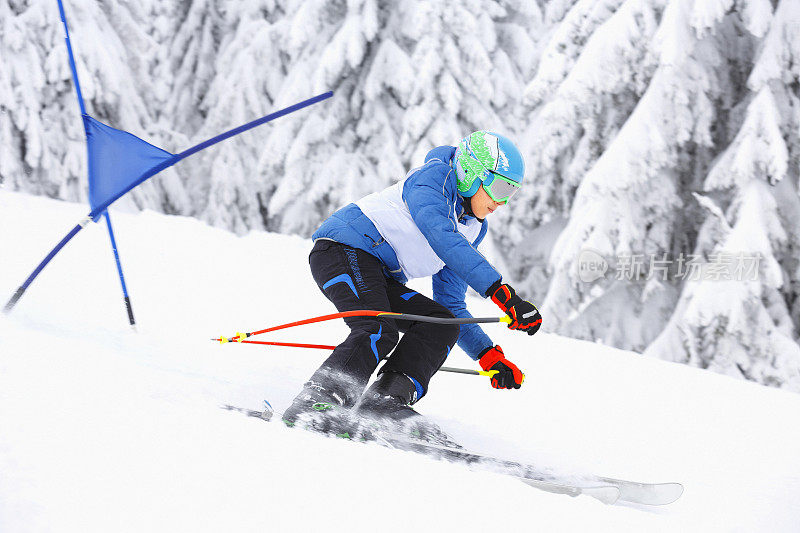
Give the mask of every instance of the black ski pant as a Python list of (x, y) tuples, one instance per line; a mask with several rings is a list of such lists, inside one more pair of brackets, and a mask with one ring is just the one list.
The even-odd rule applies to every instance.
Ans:
[[(417, 400), (427, 392), (430, 378), (441, 366), (457, 340), (460, 329), (459, 325), (397, 320), (385, 317), (349, 317), (344, 319), (351, 330), (347, 338), (337, 347), (310, 380), (325, 386), (334, 386), (346, 397), (346, 405), (351, 406), (355, 404), (380, 361), (389, 357), (380, 372), (399, 372), (411, 378), (417, 390)], [(370, 253), (332, 241), (320, 239), (316, 242), (308, 258), (313, 278), (321, 290), (340, 312), (366, 309), (450, 318), (454, 316), (448, 309), (385, 275), (382, 263)], [(400, 331), (404, 335), (398, 342)]]

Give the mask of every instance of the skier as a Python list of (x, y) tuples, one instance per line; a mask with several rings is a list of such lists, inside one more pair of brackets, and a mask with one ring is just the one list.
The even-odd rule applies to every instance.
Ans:
[[(464, 302), (467, 285), (496, 303), (512, 319), (509, 328), (533, 335), (540, 328), (541, 316), (534, 304), (521, 299), (477, 249), (488, 229), (487, 217), (519, 190), (524, 177), (524, 162), (516, 146), (504, 136), (485, 131), (475, 131), (462, 140), (457, 147), (441, 146), (429, 151), (422, 166), (411, 170), (401, 182), (343, 207), (330, 216), (313, 235), (314, 245), (308, 259), (313, 277), (320, 289), (339, 311), (372, 309), (447, 318), (470, 317)], [(287, 426), (302, 423), (306, 428), (321, 431), (336, 431), (337, 413), (355, 412), (360, 417), (420, 427), (422, 417), (411, 407), (427, 393), (430, 378), (441, 366), (456, 343), (485, 370), (498, 371), (491, 378), (491, 386), (502, 389), (519, 389), (525, 376), (476, 324), (460, 325), (399, 321), (383, 317), (350, 317), (344, 319), (352, 332), (314, 373), (282, 417)], [(409, 279), (432, 276), (433, 301), (403, 285)], [(372, 373), (384, 358), (388, 358), (371, 387), (362, 395)]]

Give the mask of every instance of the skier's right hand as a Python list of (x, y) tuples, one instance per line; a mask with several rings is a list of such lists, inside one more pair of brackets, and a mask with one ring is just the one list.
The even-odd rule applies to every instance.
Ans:
[(486, 295), (491, 297), (492, 301), (505, 312), (511, 318), (511, 322), (508, 327), (512, 329), (524, 331), (530, 335), (535, 334), (541, 326), (542, 318), (536, 306), (529, 302), (521, 299), (510, 285), (506, 284), (502, 284), (500, 279), (487, 289)]
[(497, 372), (490, 377), (492, 387), (506, 389), (519, 389), (524, 381), (525, 375), (520, 371), (518, 367), (506, 359), (501, 346), (495, 346), (484, 349), (480, 354), (479, 363), (485, 371), (495, 370)]

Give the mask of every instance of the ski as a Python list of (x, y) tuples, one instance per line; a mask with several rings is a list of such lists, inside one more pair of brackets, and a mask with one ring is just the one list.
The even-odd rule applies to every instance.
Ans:
[[(617, 487), (610, 484), (574, 485), (557, 482), (556, 478), (548, 479), (544, 476), (519, 475), (513, 471), (514, 464), (511, 468), (501, 472), (489, 469), (485, 469), (511, 477), (533, 487), (548, 492), (576, 497), (580, 495), (586, 495), (594, 498), (606, 504), (613, 504), (619, 499), (621, 492)], [(413, 452), (424, 455), (433, 456), (432, 450), (436, 450), (450, 456), (444, 458), (453, 462), (461, 462), (470, 465), (484, 461), (484, 457), (468, 452), (462, 448), (429, 444), (420, 447), (423, 443), (410, 440), (406, 441), (400, 438), (386, 435), (375, 435), (373, 439), (364, 442), (372, 442), (387, 448)], [(229, 405), (222, 405), (223, 409), (240, 413), (246, 416), (270, 422), (272, 416), (271, 406), (263, 411)]]
[[(458, 446), (437, 444), (395, 434), (375, 434), (371, 441), (388, 448), (417, 453), (436, 458), (458, 463), (509, 476), (541, 490), (575, 497), (582, 494), (590, 496), (606, 504), (612, 504), (618, 501), (643, 505), (656, 506), (671, 504), (683, 494), (683, 486), (679, 483), (644, 483), (599, 476), (586, 476), (570, 478), (547, 473), (531, 465), (470, 451)], [(273, 419), (274, 411), (269, 403), (265, 401), (265, 409), (261, 411), (224, 404), (222, 408), (267, 421)]]
[[(547, 482), (556, 481), (565, 485), (567, 480), (560, 476), (545, 473), (532, 465), (504, 459), (463, 449), (423, 442), (399, 436), (391, 436), (386, 440), (398, 447), (408, 447), (426, 455), (435, 455), (440, 453), (449, 458), (470, 464), (489, 466), (489, 470), (509, 474), (513, 472), (524, 480)], [(630, 503), (656, 506), (669, 504), (679, 499), (683, 492), (683, 486), (678, 482), (658, 483), (645, 483), (600, 476), (577, 476), (569, 481), (568, 486), (591, 487), (605, 487), (612, 486), (619, 491), (618, 500)]]
[(237, 412), (253, 418), (259, 418), (266, 421), (270, 421), (270, 418), (262, 418), (263, 411), (259, 411), (251, 409), (226, 404), (221, 407), (225, 410)]
[(425, 442), (403, 436), (384, 434), (375, 434), (375, 442), (388, 448), (411, 452), (464, 465), (485, 471), (503, 475), (516, 479), (532, 487), (548, 492), (576, 497), (580, 495), (587, 495), (607, 504), (614, 504), (621, 498), (621, 490), (612, 483), (591, 481), (584, 483), (573, 483), (554, 475), (546, 474), (530, 465), (501, 459), (469, 451), (464, 448)]

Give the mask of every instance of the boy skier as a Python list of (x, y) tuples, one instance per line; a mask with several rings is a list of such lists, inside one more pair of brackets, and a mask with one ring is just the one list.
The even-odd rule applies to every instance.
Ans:
[[(446, 318), (470, 316), (464, 301), (467, 286), (490, 298), (512, 319), (509, 327), (533, 335), (540, 328), (541, 316), (534, 304), (521, 299), (477, 249), (488, 229), (487, 216), (519, 190), (525, 173), (522, 156), (510, 140), (493, 132), (476, 131), (462, 140), (458, 147), (438, 146), (427, 154), (424, 165), (410, 171), (403, 181), (341, 208), (328, 218), (313, 235), (314, 245), (309, 257), (311, 272), (320, 289), (339, 311), (371, 309)], [(282, 417), (289, 426), (298, 423), (319, 431), (336, 429), (337, 412), (344, 413), (355, 407), (359, 417), (400, 424), (425, 425), (411, 406), (426, 394), (431, 376), (441, 367), (455, 342), (485, 370), (497, 370), (490, 380), (494, 388), (519, 389), (525, 376), (476, 324), (460, 325), (399, 321), (383, 317), (345, 317), (351, 332), (308, 381)], [(433, 301), (403, 285), (410, 278), (433, 276)], [(362, 398), (362, 393), (379, 362), (388, 357), (376, 380)]]

